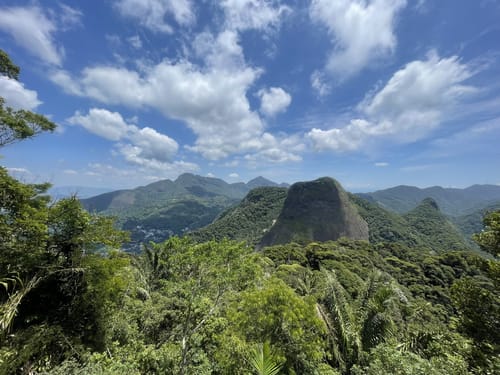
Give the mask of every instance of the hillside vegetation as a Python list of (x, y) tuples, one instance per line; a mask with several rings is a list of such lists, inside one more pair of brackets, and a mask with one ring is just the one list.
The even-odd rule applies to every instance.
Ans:
[[(258, 225), (267, 229), (270, 219), (278, 214), (278, 225), (291, 225), (295, 214), (303, 243), (290, 242), (264, 247), (258, 252), (249, 244), (225, 239), (197, 242), (191, 238), (174, 236), (160, 243), (148, 243), (138, 255), (124, 252), (121, 247), (129, 233), (115, 229), (113, 218), (86, 211), (75, 196), (53, 202), (47, 194), (48, 184), (26, 184), (10, 176), (6, 168), (0, 166), (0, 374), (13, 375), (43, 374), (50, 375), (230, 374), (377, 375), (387, 374), (416, 375), (487, 375), (500, 373), (500, 211), (489, 212), (484, 218), (482, 231), (472, 236), (482, 250), (490, 254), (490, 260), (470, 251), (451, 251), (461, 246), (453, 236), (453, 227), (439, 211), (435, 201), (428, 199), (403, 217), (383, 211), (377, 221), (379, 206), (357, 199), (357, 209), (336, 181), (327, 178), (293, 185), (288, 192), (280, 188), (253, 189), (241, 205), (225, 212), (211, 228), (228, 231), (242, 221), (241, 235), (255, 240), (251, 223), (259, 216)], [(119, 209), (156, 196), (170, 196), (166, 185), (198, 197), (218, 198), (222, 182), (210, 180), (201, 191), (193, 175), (183, 175), (175, 182), (161, 182), (148, 187), (101, 197), (91, 202)], [(56, 125), (39, 115), (6, 107), (0, 99), (0, 147), (54, 129)], [(17, 80), (19, 70), (0, 49), (0, 74)], [(363, 241), (345, 238), (321, 242), (325, 235), (363, 237)], [(373, 230), (369, 240), (367, 223), (359, 217), (358, 208)], [(228, 200), (243, 185), (229, 187)], [(289, 236), (289, 227), (279, 231)], [(385, 237), (401, 239), (390, 243)]]
[(185, 173), (181, 175), (174, 181), (164, 180), (131, 190), (123, 190), (106, 193), (87, 199), (82, 199), (82, 204), (88, 211), (117, 217), (118, 227), (131, 232), (131, 241), (125, 245), (128, 251), (139, 252), (141, 244), (151, 241), (162, 241), (174, 235), (179, 235), (208, 225), (221, 213), (226, 209), (236, 204), (249, 192), (250, 188), (261, 184), (265, 186), (277, 186), (277, 184), (261, 177), (252, 180), (247, 184), (239, 183), (229, 184), (222, 180)]

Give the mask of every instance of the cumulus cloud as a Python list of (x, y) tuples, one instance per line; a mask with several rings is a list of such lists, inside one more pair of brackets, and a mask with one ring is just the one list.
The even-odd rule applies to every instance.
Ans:
[(71, 125), (80, 125), (90, 132), (109, 140), (116, 141), (123, 139), (127, 136), (129, 129), (133, 129), (133, 126), (126, 124), (124, 120), (120, 114), (116, 112), (111, 112), (105, 109), (91, 108), (88, 114), (81, 114), (80, 112), (76, 112), (72, 117), (67, 120)]
[(0, 8), (0, 28), (11, 35), (16, 42), (35, 56), (50, 64), (57, 65), (61, 65), (63, 53), (62, 49), (57, 47), (52, 34), (57, 30), (57, 26), (54, 21), (48, 18), (41, 8), (34, 6), (30, 7), (6, 7)]
[(71, 75), (66, 71), (62, 69), (52, 71), (49, 75), (49, 79), (56, 84), (62, 88), (66, 93), (74, 95), (83, 95), (81, 88), (79, 83), (75, 81)]
[(394, 25), (398, 12), (406, 6), (406, 0), (338, 0), (334, 1), (328, 0), (312, 0), (310, 7), (310, 15), (312, 19), (326, 26), (331, 37), (334, 50), (330, 53), (325, 69), (330, 73), (335, 75), (337, 79), (341, 80), (353, 75), (364, 68), (375, 59), (388, 55), (394, 50), (397, 42), (394, 32)]
[(170, 21), (166, 22), (166, 18), (173, 18), (178, 25), (185, 26), (192, 24), (195, 20), (195, 14), (193, 8), (193, 4), (191, 0), (119, 0), (115, 2), (115, 7), (122, 16), (136, 20), (145, 27), (155, 32), (173, 33), (173, 29)]
[(369, 95), (357, 106), (362, 118), (354, 118), (344, 128), (335, 128), (324, 130), (313, 128), (308, 134), (316, 149), (320, 150), (329, 149), (337, 151), (349, 151), (358, 150), (369, 141), (377, 139), (390, 139), (401, 142), (410, 142), (422, 139), (442, 123), (445, 114), (450, 112), (457, 104), (467, 96), (478, 90), (464, 82), (473, 75), (467, 64), (462, 63), (456, 56), (441, 59), (435, 52), (431, 52), (426, 60), (413, 61), (395, 73), (382, 89)]
[[(196, 65), (184, 60), (174, 62), (166, 60), (139, 73), (129, 69), (106, 66), (98, 66), (87, 68), (82, 71), (81, 77), (67, 81), (65, 76), (55, 77), (54, 82), (62, 84), (65, 91), (87, 96), (107, 104), (119, 104), (134, 108), (149, 107), (157, 109), (166, 117), (183, 121), (197, 136), (195, 143), (186, 148), (201, 153), (206, 159), (215, 160), (225, 158), (233, 154), (242, 154), (250, 152), (259, 152), (271, 146), (265, 135), (265, 125), (257, 112), (252, 110), (246, 94), (262, 72), (260, 69), (245, 65), (242, 49), (238, 43), (238, 36), (234, 31), (226, 30), (215, 36), (208, 33), (201, 33), (194, 41), (194, 51), (205, 59), (205, 66)], [(264, 108), (270, 112), (284, 110), (289, 95), (280, 88), (268, 93), (269, 100), (264, 100)], [(279, 147), (279, 143), (271, 145), (273, 149)]]
[(263, 89), (259, 90), (257, 94), (261, 101), (261, 112), (267, 116), (273, 116), (281, 112), (285, 112), (291, 102), (292, 98), (290, 94), (285, 91), (281, 88), (277, 87), (272, 87), (268, 89)]
[(153, 169), (171, 168), (172, 160), (178, 150), (178, 146), (177, 142), (166, 135), (160, 133), (153, 129), (148, 127), (140, 128), (135, 125), (126, 123), (121, 114), (103, 109), (93, 108), (85, 115), (77, 112), (66, 121), (73, 125), (78, 125), (83, 127), (90, 132), (109, 140), (117, 142), (116, 147), (120, 154), (130, 163)]
[[(249, 92), (263, 72), (260, 68), (247, 64), (240, 43), (240, 31), (255, 28), (265, 29), (276, 26), (285, 9), (278, 1), (242, 0), (220, 2), (226, 16), (225, 28), (216, 34), (206, 31), (195, 35), (186, 56), (196, 58), (197, 64), (185, 58), (174, 60), (166, 59), (155, 65), (142, 66), (140, 70), (111, 66), (94, 66), (83, 69), (79, 75), (72, 77), (62, 70), (55, 72), (51, 77), (52, 81), (61, 86), (66, 92), (91, 98), (109, 105), (124, 105), (131, 108), (154, 108), (170, 119), (180, 120), (188, 126), (196, 136), (194, 144), (184, 146), (188, 150), (199, 153), (208, 160), (219, 160), (236, 154), (259, 153), (264, 157), (268, 154), (271, 159), (291, 160), (300, 158), (287, 149), (288, 156), (279, 157), (276, 148), (282, 147), (283, 141), (270, 142), (265, 132), (265, 123), (257, 111), (252, 109), (249, 100)], [(261, 91), (262, 112), (270, 116), (286, 109), (291, 101), (291, 96), (279, 87)], [(156, 16), (178, 1), (147, 1), (142, 5), (137, 5), (138, 11), (131, 6), (138, 1), (123, 0), (116, 3), (117, 9), (126, 13), (130, 10), (139, 15), (144, 7), (150, 10), (156, 7), (161, 10)], [(128, 147), (127, 152), (133, 160), (134, 149)], [(143, 15), (141, 19), (145, 22), (148, 18)]]
[(281, 1), (271, 0), (223, 0), (220, 4), (225, 13), (226, 23), (227, 28), (230, 29), (242, 31), (250, 29), (254, 29), (267, 30), (278, 27), (283, 15), (291, 11), (289, 7), (281, 4)]
[(38, 99), (37, 92), (32, 90), (26, 89), (22, 83), (13, 79), (10, 79), (4, 76), (0, 76), (0, 97), (4, 98), (6, 105), (13, 108), (17, 110), (19, 109), (32, 110), (36, 109), (42, 102)]

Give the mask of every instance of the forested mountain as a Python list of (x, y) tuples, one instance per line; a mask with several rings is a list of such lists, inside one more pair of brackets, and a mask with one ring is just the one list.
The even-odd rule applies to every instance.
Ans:
[[(328, 178), (294, 184), (290, 189), (271, 187), (254, 188), (238, 206), (225, 211), (213, 225), (188, 237), (172, 237), (160, 243), (150, 243), (138, 254), (125, 253), (121, 246), (129, 234), (114, 227), (114, 218), (98, 215), (95, 211), (117, 213), (128, 219), (143, 214), (155, 226), (164, 213), (171, 226), (184, 217), (201, 221), (208, 209), (238, 201), (250, 187), (187, 174), (174, 181), (162, 181), (141, 188), (105, 194), (86, 201), (89, 213), (75, 196), (54, 202), (47, 193), (50, 184), (28, 184), (14, 178), (0, 165), (0, 375), (94, 375), (191, 374), (354, 375), (490, 375), (500, 373), (500, 210), (486, 214), (482, 230), (472, 237), (491, 258), (463, 250), (454, 230), (433, 199), (427, 198), (402, 217), (360, 197), (349, 196), (335, 180)], [(9, 108), (0, 97), (0, 147), (55, 129), (56, 125), (37, 113)], [(250, 244), (258, 243), (261, 231), (271, 238), (259, 251), (245, 243), (225, 239), (205, 241), (208, 235), (233, 233)], [(0, 49), (0, 77), (17, 80), (20, 71)]]
[(287, 189), (280, 187), (261, 187), (251, 190), (245, 198), (237, 205), (226, 210), (211, 224), (197, 231), (190, 233), (189, 236), (197, 241), (205, 241), (214, 239), (219, 240), (226, 238), (243, 241), (255, 247), (262, 237), (273, 225), (281, 212), (287, 193)]
[(464, 189), (446, 188), (436, 186), (423, 189), (411, 186), (405, 186), (401, 185), (396, 187), (369, 193), (357, 194), (366, 199), (375, 201), (383, 207), (399, 213), (405, 213), (416, 207), (420, 202), (426, 198), (431, 198), (435, 200), (444, 214), (452, 216), (458, 216), (467, 214), (474, 210), (478, 210), (495, 203), (500, 202), (500, 186), (496, 185), (474, 185)]
[(431, 198), (426, 198), (414, 209), (403, 215), (409, 226), (415, 229), (421, 236), (424, 240), (427, 246), (437, 251), (441, 249), (458, 250), (462, 250), (469, 247), (462, 235), (458, 231), (454, 225), (440, 212), (438, 204)]
[[(342, 225), (352, 223), (359, 213), (358, 224), (361, 220), (367, 223), (368, 235), (363, 232), (363, 238), (373, 243), (385, 242), (400, 243), (410, 247), (431, 249), (438, 252), (443, 249), (458, 250), (470, 249), (475, 246), (463, 236), (445, 215), (441, 213), (436, 202), (430, 198), (424, 199), (414, 210), (402, 215), (386, 210), (373, 202), (352, 194), (346, 194), (338, 182), (328, 178), (295, 184), (288, 190), (276, 188), (261, 188), (252, 190), (242, 202), (226, 211), (211, 224), (191, 234), (196, 241), (227, 238), (246, 242), (252, 245), (267, 246), (270, 239), (285, 243), (293, 242), (304, 243), (315, 241), (334, 240), (342, 236), (350, 238), (359, 238), (346, 231), (342, 232)], [(343, 213), (346, 209), (355, 210), (350, 212), (351, 218), (345, 222)], [(477, 221), (482, 222), (482, 216), (473, 216)], [(277, 233), (288, 238), (280, 240)]]
[(179, 176), (175, 181), (163, 180), (136, 189), (116, 191), (81, 200), (84, 207), (89, 211), (115, 216), (120, 227), (131, 232), (131, 242), (125, 247), (132, 251), (139, 251), (139, 243), (153, 241), (162, 241), (173, 235), (179, 235), (210, 224), (222, 211), (238, 203), (248, 192), (251, 187), (261, 184), (265, 186), (277, 184), (262, 177), (258, 177), (247, 184), (241, 183), (229, 184), (220, 179), (200, 176), (187, 173)]

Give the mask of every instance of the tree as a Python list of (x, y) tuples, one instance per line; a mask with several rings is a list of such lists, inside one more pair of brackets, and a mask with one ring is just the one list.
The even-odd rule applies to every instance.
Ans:
[(479, 245), (484, 251), (488, 252), (494, 256), (500, 256), (500, 210), (499, 210), (486, 214), (483, 220), (484, 228), (482, 232), (474, 235), (473, 238)]
[[(55, 124), (42, 115), (26, 110), (15, 110), (11, 107), (5, 106), (5, 99), (0, 97), (0, 147), (23, 139), (30, 138), (44, 131), (52, 131), (56, 128)], [(9, 57), (4, 51), (0, 49), (0, 75), (8, 79), (18, 80), (20, 69), (11, 61)]]
[[(127, 233), (114, 229), (114, 219), (88, 214), (75, 196), (52, 204), (46, 192), (51, 184), (25, 184), (10, 176), (5, 168), (0, 167), (0, 373), (32, 373), (47, 369), (69, 356), (78, 355), (78, 349), (85, 345), (91, 348), (101, 349), (100, 343), (104, 334), (102, 321), (117, 295), (123, 294), (122, 269), (128, 266), (128, 259), (121, 254), (105, 257), (95, 254), (95, 250), (118, 247), (128, 237)], [(32, 112), (4, 107), (4, 100), (0, 97), (0, 147), (19, 140), (31, 137), (43, 131), (52, 131), (56, 126), (41, 115)], [(2, 79), (18, 79), (19, 68), (12, 63), (6, 53), (0, 50), (0, 74)]]

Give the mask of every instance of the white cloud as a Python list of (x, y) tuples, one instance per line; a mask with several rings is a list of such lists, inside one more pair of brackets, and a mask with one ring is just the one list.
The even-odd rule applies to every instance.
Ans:
[(57, 47), (53, 38), (53, 34), (57, 29), (55, 22), (49, 19), (39, 7), (35, 6), (29, 7), (8, 7), (0, 8), (0, 28), (11, 35), (17, 43), (37, 57), (46, 62), (53, 65), (61, 65), (63, 54), (63, 50)]
[(74, 95), (82, 95), (82, 92), (79, 83), (74, 81), (70, 74), (64, 70), (60, 69), (56, 70), (49, 74), (49, 79), (53, 82), (59, 86), (63, 88), (66, 93)]
[(291, 11), (289, 7), (281, 4), (281, 1), (271, 0), (223, 0), (220, 4), (224, 10), (226, 18), (226, 26), (230, 29), (243, 31), (250, 29), (257, 29), (266, 30), (278, 27), (283, 15)]
[[(206, 66), (195, 65), (185, 60), (173, 62), (165, 60), (158, 64), (147, 68), (140, 74), (129, 69), (106, 66), (98, 66), (84, 69), (79, 80), (66, 81), (59, 79), (66, 91), (82, 94), (107, 104), (120, 104), (134, 108), (149, 107), (157, 109), (166, 117), (183, 121), (198, 136), (194, 144), (186, 147), (190, 150), (201, 153), (205, 158), (212, 160), (222, 159), (234, 154), (244, 154), (250, 152), (260, 152), (267, 148), (280, 147), (280, 143), (271, 144), (265, 135), (265, 125), (257, 112), (252, 110), (246, 94), (261, 74), (261, 69), (246, 66), (236, 32), (226, 30), (215, 36), (208, 33), (201, 33), (194, 41), (195, 52), (205, 59)], [(267, 103), (269, 110), (282, 110), (287, 101), (287, 94), (278, 89), (277, 94), (281, 97), (281, 102)], [(273, 161), (277, 157), (269, 151), (261, 155), (269, 154)]]
[(227, 176), (232, 179), (236, 179), (240, 177), (239, 176), (237, 173), (233, 172), (234, 173), (231, 173)]
[(292, 162), (297, 162), (302, 160), (301, 154), (305, 149), (305, 145), (301, 137), (296, 135), (290, 136), (275, 136), (269, 133), (264, 133), (260, 139), (256, 140), (258, 143), (257, 151), (251, 154), (244, 155), (246, 160), (253, 164), (260, 161), (265, 162), (277, 163)]
[(103, 109), (92, 108), (86, 116), (77, 111), (72, 117), (67, 120), (71, 125), (80, 125), (90, 132), (109, 140), (114, 141), (118, 141), (126, 137), (131, 127), (130, 125), (126, 124), (122, 117), (119, 113), (110, 111)]
[(214, 35), (208, 32), (204, 32), (196, 36), (193, 45), (196, 55), (203, 60), (204, 60), (205, 64), (213, 70), (217, 69), (218, 70), (241, 70), (241, 68), (246, 66), (244, 59), (242, 47), (239, 44), (239, 36), (237, 32), (232, 30), (224, 30), (215, 37)]
[(72, 169), (67, 169), (63, 170), (63, 173), (69, 175), (77, 175), (78, 173), (78, 172)]
[(128, 38), (127, 39), (127, 40), (132, 47), (136, 49), (141, 49), (142, 47), (142, 41), (140, 37), (141, 36), (136, 35)]
[[(86, 116), (78, 112), (66, 121), (73, 125), (80, 125), (89, 131), (106, 139), (117, 142), (123, 141), (115, 145), (119, 152), (128, 162), (151, 169), (171, 169), (173, 165), (183, 164), (187, 165), (189, 163), (181, 162), (171, 162), (178, 149), (178, 145), (176, 141), (165, 135), (160, 133), (153, 129), (148, 127), (140, 128), (135, 125), (127, 124), (120, 114), (103, 109), (92, 108)], [(121, 143), (127, 141), (131, 143)]]
[(185, 26), (192, 24), (195, 20), (195, 14), (193, 8), (193, 4), (191, 0), (118, 0), (115, 4), (116, 8), (122, 16), (129, 18), (135, 19), (145, 27), (153, 31), (158, 32), (173, 33), (173, 29), (170, 22), (164, 19), (172, 17), (178, 25)]
[(31, 174), (31, 173), (28, 169), (24, 168), (14, 167), (6, 167), (6, 168), (9, 173), (20, 174)]
[(37, 108), (42, 102), (38, 99), (37, 92), (32, 90), (26, 89), (22, 83), (13, 79), (10, 79), (4, 76), (0, 76), (0, 97), (4, 98), (6, 105), (11, 107), (17, 110), (18, 109), (33, 110)]
[(455, 106), (468, 95), (477, 91), (474, 87), (465, 84), (464, 82), (473, 75), (467, 65), (462, 63), (456, 56), (448, 58), (439, 58), (435, 52), (431, 52), (426, 60), (413, 61), (395, 73), (383, 88), (377, 92), (367, 96), (363, 102), (359, 104), (358, 109), (363, 118), (352, 119), (348, 125), (343, 128), (334, 128), (327, 130), (313, 128), (308, 134), (317, 150), (329, 149), (337, 151), (349, 151), (358, 150), (371, 140), (382, 139), (390, 139), (401, 142), (410, 142), (422, 139), (442, 123), (445, 114), (451, 112)]
[(397, 43), (393, 30), (397, 13), (406, 6), (406, 0), (313, 0), (310, 6), (310, 14), (312, 19), (326, 26), (332, 38), (334, 49), (330, 54), (325, 70), (335, 75), (337, 79), (341, 80), (353, 75), (363, 69), (375, 59), (391, 54)]
[(290, 94), (285, 91), (281, 88), (277, 87), (272, 87), (265, 90), (263, 89), (259, 90), (257, 94), (261, 101), (261, 112), (268, 116), (273, 116), (281, 112), (285, 112), (291, 102), (292, 98)]
[(373, 165), (376, 167), (385, 167), (389, 166), (389, 163), (385, 162), (377, 162)]
[(326, 79), (324, 73), (321, 72), (316, 70), (311, 75), (310, 79), (311, 81), (311, 85), (316, 92), (319, 97), (323, 97), (329, 94), (331, 90), (331, 88), (330, 84), (328, 84)]
[(61, 27), (65, 30), (77, 27), (82, 25), (81, 18), (83, 17), (83, 13), (78, 9), (69, 6), (65, 4), (60, 3), (59, 6), (61, 11), (57, 13), (59, 16), (59, 20)]
[[(141, 183), (147, 182), (148, 184), (152, 180), (158, 180), (164, 178), (175, 178), (179, 175), (186, 172), (195, 172), (200, 169), (196, 164), (180, 161), (172, 163), (163, 163), (159, 169), (151, 168), (147, 165), (143, 166), (135, 164), (133, 168), (125, 168), (114, 166), (109, 164), (95, 163), (89, 163), (88, 167), (84, 174), (93, 178), (93, 179), (109, 186), (129, 186), (134, 187)], [(150, 174), (154, 170), (154, 175)]]
[[(278, 1), (247, 0), (243, 1), (226, 1), (220, 4), (225, 11), (226, 19), (223, 30), (217, 34), (206, 31), (194, 36), (193, 41), (184, 55), (196, 57), (199, 63), (194, 64), (186, 58), (171, 60), (166, 59), (155, 65), (145, 65), (136, 70), (121, 67), (105, 66), (86, 67), (79, 76), (69, 79), (62, 71), (52, 75), (53, 82), (62, 86), (66, 92), (91, 98), (107, 104), (122, 105), (132, 108), (153, 108), (159, 111), (167, 118), (183, 121), (197, 135), (194, 144), (183, 146), (188, 150), (199, 153), (208, 160), (218, 160), (234, 155), (244, 155), (248, 153), (260, 153), (263, 159), (267, 154), (272, 160), (301, 158), (289, 150), (287, 156), (278, 157), (277, 148), (282, 147), (283, 141), (270, 142), (265, 132), (265, 123), (257, 111), (252, 109), (248, 97), (248, 93), (262, 73), (262, 69), (246, 64), (238, 32), (251, 28), (267, 29), (276, 27), (287, 7), (280, 5)], [(164, 15), (171, 11), (174, 3), (183, 3), (176, 1), (147, 1), (140, 4), (133, 0), (121, 0), (115, 4), (122, 14), (141, 15), (142, 23), (152, 19), (143, 15), (157, 8), (154, 17), (156, 29), (168, 26), (164, 22)], [(286, 109), (291, 101), (291, 96), (279, 87), (261, 92), (263, 113), (273, 115)], [(136, 154), (132, 147), (123, 148), (132, 160)], [(191, 18), (187, 16), (181, 19), (187, 24)], [(188, 8), (192, 11), (192, 2), (186, 2)]]

